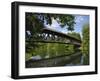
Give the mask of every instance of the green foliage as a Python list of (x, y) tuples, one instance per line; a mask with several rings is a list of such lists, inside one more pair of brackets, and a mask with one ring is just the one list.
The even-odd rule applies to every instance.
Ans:
[(33, 37), (37, 35), (37, 34), (41, 32), (41, 30), (44, 26), (44, 24), (39, 20), (35, 14), (29, 13), (30, 14), (26, 14), (26, 32), (27, 30), (31, 32), (31, 34)]
[(89, 54), (89, 24), (85, 24), (82, 31), (83, 38), (82, 39), (82, 52), (87, 55)]
[(47, 14), (43, 13), (26, 13), (26, 28), (27, 26), (26, 30), (29, 30), (33, 32), (33, 33), (38, 31), (34, 30), (35, 27), (37, 30), (42, 28), (44, 25), (44, 23), (51, 25), (52, 23), (52, 19), (55, 19), (60, 25), (62, 27), (66, 26), (69, 31), (73, 31), (74, 29), (75, 20), (74, 22), (75, 17), (72, 15), (65, 14), (67, 15), (63, 14), (64, 15), (58, 14), (49, 14), (45, 13)]
[(75, 32), (70, 32), (72, 33), (68, 33), (68, 35), (75, 38), (79, 40), (81, 40), (81, 38), (80, 34)]

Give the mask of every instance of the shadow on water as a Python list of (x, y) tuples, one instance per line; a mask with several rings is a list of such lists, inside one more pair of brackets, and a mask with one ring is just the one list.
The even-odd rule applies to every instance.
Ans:
[(69, 55), (65, 55), (52, 58), (45, 59), (37, 60), (32, 61), (34, 60), (30, 60), (26, 61), (26, 68), (30, 68), (43, 67), (52, 67), (65, 66), (74, 66), (83, 65), (87, 65), (89, 64), (84, 64), (84, 56), (81, 52), (77, 52), (77, 53)]

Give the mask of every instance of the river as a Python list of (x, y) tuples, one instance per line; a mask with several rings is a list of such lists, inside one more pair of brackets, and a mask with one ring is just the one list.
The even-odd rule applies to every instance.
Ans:
[[(74, 66), (85, 65), (89, 65), (87, 64), (89, 63), (85, 64), (86, 62), (86, 58), (81, 52), (77, 52), (77, 53), (70, 55), (59, 56), (57, 57), (47, 59), (35, 60), (36, 61), (30, 60), (26, 61), (26, 68), (31, 68), (44, 67), (52, 67), (65, 66)], [(87, 57), (87, 59), (88, 59), (88, 58)]]
[(26, 53), (26, 58), (28, 54), (29, 55), (31, 56), (27, 59), (29, 60), (25, 60), (26, 63), (25, 64), (26, 68), (30, 68), (45, 67), (54, 67), (58, 66), (56, 67), (61, 66), (70, 66), (85, 65), (89, 65), (89, 56), (88, 58), (86, 54), (82, 54), (81, 49), (80, 51), (79, 47), (75, 47), (75, 46), (71, 44), (55, 43), (49, 43), (35, 42), (37, 43), (33, 43), (37, 46), (35, 47), (34, 45), (34, 49), (32, 49), (31, 53), (27, 54)]

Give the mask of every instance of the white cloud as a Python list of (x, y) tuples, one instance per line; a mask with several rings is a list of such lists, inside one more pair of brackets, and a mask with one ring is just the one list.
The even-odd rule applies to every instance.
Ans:
[(75, 18), (75, 22), (78, 23), (82, 22), (84, 19), (82, 16), (76, 16)]
[(52, 24), (51, 25), (47, 25), (45, 26), (51, 29), (55, 29), (54, 30), (64, 33), (67, 33), (68, 32), (66, 28), (66, 27), (61, 28), (61, 27), (55, 19), (52, 19)]

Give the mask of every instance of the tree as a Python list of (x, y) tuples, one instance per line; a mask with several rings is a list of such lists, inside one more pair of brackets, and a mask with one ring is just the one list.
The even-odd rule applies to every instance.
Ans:
[(33, 37), (37, 35), (37, 34), (41, 32), (41, 28), (45, 27), (44, 26), (44, 23), (41, 22), (39, 18), (36, 18), (38, 17), (34, 14), (30, 13), (26, 13), (26, 31), (30, 31), (30, 32)]
[(82, 39), (82, 51), (84, 58), (84, 62), (82, 63), (88, 65), (89, 63), (89, 24), (85, 24), (83, 27), (82, 34), (83, 38)]
[(45, 13), (47, 14), (43, 13), (26, 13), (26, 30), (28, 30), (33, 34), (35, 34), (37, 31), (40, 32), (39, 30), (42, 30), (40, 29), (44, 27), (44, 23), (46, 23), (48, 26), (48, 24), (51, 25), (52, 23), (52, 19), (54, 19), (59, 23), (61, 27), (65, 27), (66, 25), (66, 27), (69, 31), (73, 31), (74, 29), (75, 20), (74, 22), (75, 17), (73, 15), (63, 14), (64, 15), (58, 14), (49, 14)]
[(83, 35), (82, 42), (82, 51), (83, 53), (88, 55), (89, 53), (89, 24), (85, 24), (83, 27), (82, 34)]

